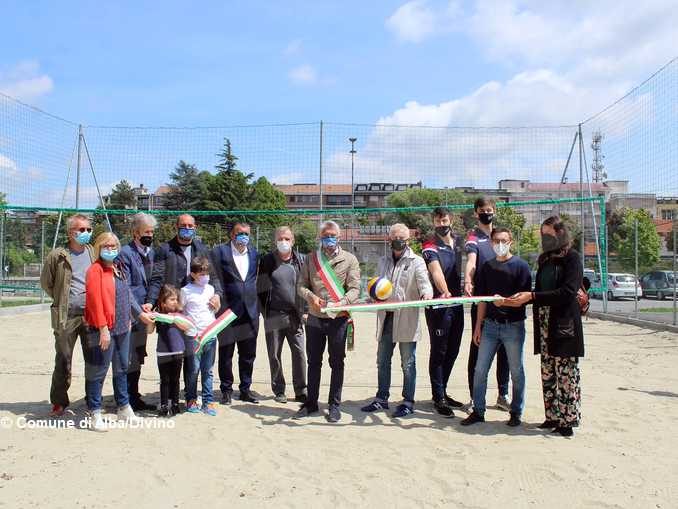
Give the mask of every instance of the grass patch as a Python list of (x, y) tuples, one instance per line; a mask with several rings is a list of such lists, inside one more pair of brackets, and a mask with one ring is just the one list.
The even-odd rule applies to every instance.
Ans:
[(9, 300), (4, 297), (1, 303), (0, 307), (4, 308), (7, 307), (13, 307), (27, 305), (36, 304), (40, 304), (40, 299), (29, 299), (13, 300)]
[(673, 311), (673, 307), (658, 307), (654, 308), (643, 308), (639, 309), (639, 312), (648, 313), (672, 313)]

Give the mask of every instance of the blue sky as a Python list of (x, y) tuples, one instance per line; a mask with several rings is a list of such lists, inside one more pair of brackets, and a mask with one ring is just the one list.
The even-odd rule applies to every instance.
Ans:
[[(425, 186), (494, 186), (500, 178), (528, 178), (534, 181), (558, 180), (574, 133), (572, 126), (612, 103), (678, 54), (678, 11), (673, 0), (600, 0), (594, 4), (585, 0), (454, 0), (278, 2), (271, 1), (187, 2), (3, 2), (3, 29), (0, 33), (0, 92), (70, 120), (90, 126), (220, 126), (323, 121), (370, 124), (362, 126), (328, 125), (325, 132), (324, 182), (349, 183), (348, 136), (358, 136), (356, 163), (358, 181), (424, 181)], [(163, 183), (179, 158), (211, 170), (224, 135), (233, 139), (242, 167), (279, 183), (317, 182), (317, 125), (284, 128), (151, 131), (87, 128), (86, 134), (104, 193), (121, 178), (153, 186)], [(630, 179), (632, 190), (678, 195), (678, 152), (667, 140), (678, 138), (678, 62), (652, 82), (585, 126), (587, 145), (592, 129), (602, 129), (610, 179)], [(0, 102), (0, 187), (14, 203), (58, 203), (74, 143), (74, 126), (28, 112), (5, 100)], [(565, 126), (559, 129), (483, 130), (477, 126)], [(376, 128), (369, 125), (468, 127), (462, 130)], [(96, 193), (91, 180), (83, 183), (90, 204)]]

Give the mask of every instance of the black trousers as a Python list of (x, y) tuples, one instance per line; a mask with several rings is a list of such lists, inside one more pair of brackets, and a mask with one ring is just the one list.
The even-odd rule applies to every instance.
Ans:
[[(496, 377), (499, 395), (508, 396), (509, 380), (509, 367), (507, 355), (504, 347), (502, 343), (497, 352), (497, 362)], [(471, 400), (473, 397), (473, 382), (479, 347), (471, 340), (470, 345), (468, 361), (468, 383)], [(471, 308), (472, 334), (475, 329), (477, 318), (477, 305), (473, 304)]]
[(433, 400), (438, 401), (444, 398), (451, 373), (459, 352), (464, 325), (464, 314), (462, 305), (436, 309), (426, 308), (425, 315), (431, 343), (429, 363), (429, 372), (431, 383)]
[(218, 361), (218, 369), (220, 381), (220, 389), (222, 393), (231, 393), (234, 380), (233, 369), (233, 357), (237, 344), (238, 356), (238, 366), (240, 382), (239, 387), (240, 392), (249, 391), (251, 386), (254, 362), (256, 357), (257, 341), (257, 332), (248, 320), (236, 320), (231, 326), (219, 334)]
[(129, 360), (129, 365), (127, 379), (128, 391), (130, 402), (134, 404), (140, 400), (141, 396), (139, 392), (139, 383), (141, 372), (141, 368), (144, 364), (144, 360), (147, 355), (146, 347), (147, 343), (147, 333), (144, 324), (142, 328), (136, 328), (141, 326), (136, 326), (132, 330), (130, 337)]
[(347, 317), (339, 317), (332, 319), (318, 318), (310, 314), (306, 326), (306, 342), (308, 362), (308, 396), (307, 403), (309, 407), (317, 406), (319, 395), (323, 357), (326, 343), (328, 347), (329, 361), (331, 372), (328, 405), (340, 405), (344, 376), (344, 363), (346, 343), (346, 334), (348, 322)]
[(180, 377), (182, 368), (183, 358), (183, 354), (174, 354), (176, 355), (160, 356), (157, 358), (160, 377), (160, 399), (161, 405), (168, 405), (168, 400), (174, 404), (178, 404), (179, 396)]

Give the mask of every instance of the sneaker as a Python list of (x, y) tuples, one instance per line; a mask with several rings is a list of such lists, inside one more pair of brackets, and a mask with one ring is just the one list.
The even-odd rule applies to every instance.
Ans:
[(462, 410), (468, 414), (472, 413), (473, 409), (473, 401), (472, 399), (462, 407)]
[(195, 414), (196, 413), (200, 413), (200, 408), (198, 405), (196, 400), (189, 400), (187, 403), (187, 412)]
[(378, 400), (374, 400), (369, 404), (361, 408), (361, 411), (366, 412), (375, 412), (375, 411), (388, 409), (389, 407), (387, 402), (382, 402)]
[(510, 412), (511, 408), (507, 396), (501, 395), (499, 395), (497, 399), (496, 406), (500, 409), (505, 411)]
[(341, 417), (341, 413), (339, 409), (338, 405), (330, 405), (328, 411), (328, 415), (326, 416), (326, 420), (331, 423), (335, 423), (339, 421)]
[(400, 404), (395, 410), (392, 415), (393, 418), (399, 418), (404, 417), (410, 415), (414, 413), (414, 410), (409, 406), (404, 404)]
[(520, 415), (512, 412), (510, 415), (510, 419), (509, 420), (506, 424), (511, 427), (515, 427), (520, 426), (522, 422), (521, 419)]
[(220, 400), (220, 404), (223, 405), (231, 405), (232, 401), (232, 393), (230, 392), (223, 392)]
[(167, 405), (161, 405), (158, 411), (158, 416), (161, 417), (167, 417), (170, 415), (170, 411)]
[(177, 403), (172, 403), (170, 409), (170, 415), (174, 416), (177, 415), (181, 414), (182, 412), (180, 405)]
[(453, 418), (454, 414), (453, 408), (443, 399), (442, 400), (434, 401), (434, 407), (438, 414), (442, 415), (446, 417)]
[(285, 394), (279, 394), (274, 397), (274, 401), (275, 401), (278, 403), (286, 404), (288, 401), (288, 400)]
[(485, 422), (484, 416), (480, 415), (480, 414), (473, 411), (468, 417), (463, 420), (460, 424), (464, 426), (468, 426), (477, 423), (481, 422)]
[(136, 416), (131, 406), (129, 404), (122, 407), (118, 408), (117, 415), (118, 420), (124, 420), (130, 423), (138, 423), (141, 419), (137, 416)]
[(50, 417), (59, 417), (63, 415), (65, 411), (66, 407), (63, 406), (58, 404), (54, 404), (50, 412)]
[(553, 430), (553, 433), (557, 433), (564, 437), (573, 437), (574, 433), (573, 428), (568, 426), (569, 427), (565, 427), (559, 426)]
[(206, 405), (203, 405), (202, 410), (202, 412), (208, 415), (213, 417), (217, 415), (216, 407), (216, 403), (210, 403)]
[(133, 410), (136, 411), (156, 411), (157, 407), (154, 405), (148, 404), (145, 402), (140, 398), (137, 399), (130, 403)]
[(108, 431), (107, 425), (103, 418), (101, 409), (91, 411), (91, 430), (98, 432), (104, 432)]
[(445, 394), (444, 398), (446, 403), (450, 406), (454, 408), (461, 408), (465, 405), (463, 403), (456, 400), (446, 394)]
[(548, 419), (538, 426), (539, 429), (554, 429), (558, 427), (558, 422), (554, 420), (550, 420)]
[(311, 406), (306, 403), (304, 403), (294, 415), (292, 418), (296, 420), (304, 418), (309, 416), (319, 411), (318, 405)]

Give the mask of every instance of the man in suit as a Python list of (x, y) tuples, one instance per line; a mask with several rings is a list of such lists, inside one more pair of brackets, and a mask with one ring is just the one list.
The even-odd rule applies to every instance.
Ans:
[[(203, 256), (209, 258), (209, 250), (196, 236), (197, 226), (194, 217), (185, 213), (177, 217), (176, 227), (177, 233), (171, 240), (162, 244), (155, 250), (153, 267), (151, 279), (143, 308), (145, 312), (150, 312), (157, 302), (161, 287), (165, 284), (170, 284), (179, 289), (190, 282), (190, 263), (196, 256)], [(210, 307), (215, 310), (220, 310), (222, 290), (215, 271), (210, 269), (210, 280), (215, 289), (215, 294), (210, 301)], [(183, 368), (185, 389), (186, 383), (190, 378), (193, 362), (192, 349), (187, 349)]]
[[(137, 303), (141, 306), (145, 304), (152, 272), (154, 256), (153, 243), (154, 231), (157, 225), (155, 217), (145, 213), (138, 213), (132, 217), (131, 231), (133, 239), (130, 243), (122, 247), (119, 257), (125, 278)], [(133, 325), (130, 340), (129, 365), (127, 379), (129, 397), (131, 406), (135, 411), (148, 410), (155, 410), (155, 406), (144, 402), (139, 391), (139, 381), (142, 367), (146, 355), (147, 331), (145, 323), (137, 322)]]
[(256, 344), (259, 322), (259, 309), (257, 295), (258, 255), (256, 249), (249, 244), (250, 236), (250, 226), (243, 222), (238, 222), (233, 227), (230, 234), (231, 242), (214, 247), (212, 255), (213, 263), (223, 289), (223, 299), (222, 311), (228, 307), (236, 314), (237, 319), (219, 334), (219, 349), (218, 368), (222, 395), (221, 404), (230, 405), (232, 398), (232, 386), (234, 379), (232, 368), (233, 355), (237, 343), (238, 353), (238, 364), (240, 380), (240, 401), (259, 403), (250, 390), (254, 362), (256, 355)]

